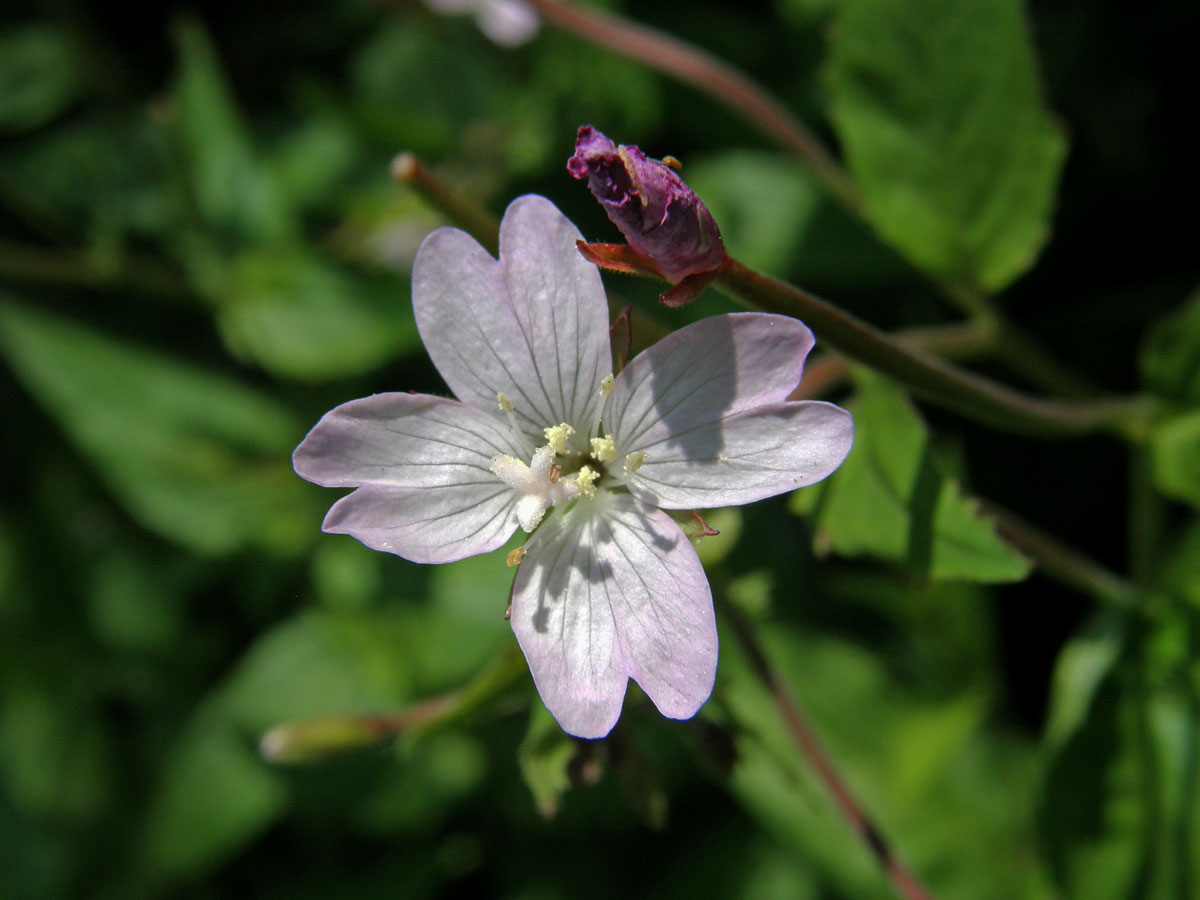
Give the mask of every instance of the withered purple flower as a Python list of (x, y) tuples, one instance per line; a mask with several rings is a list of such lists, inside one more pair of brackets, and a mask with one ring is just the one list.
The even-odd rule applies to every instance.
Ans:
[(647, 261), (668, 283), (677, 284), (685, 278), (715, 272), (726, 257), (718, 226), (702, 201), (680, 178), (676, 171), (664, 162), (648, 158), (637, 146), (617, 145), (590, 125), (578, 129), (574, 156), (567, 163), (568, 171), (577, 179), (587, 179), (589, 189), (604, 207), (608, 216), (625, 237), (630, 248)]

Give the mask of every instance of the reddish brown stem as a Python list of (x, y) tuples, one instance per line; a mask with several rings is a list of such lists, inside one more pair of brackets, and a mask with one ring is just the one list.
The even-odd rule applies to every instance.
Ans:
[(919, 880), (907, 868), (888, 844), (882, 834), (856, 800), (835, 767), (803, 709), (768, 659), (750, 625), (738, 610), (726, 604), (727, 617), (754, 671), (769, 692), (792, 739), (831, 794), (839, 811), (884, 869), (900, 896), (908, 900), (932, 900), (932, 896)]

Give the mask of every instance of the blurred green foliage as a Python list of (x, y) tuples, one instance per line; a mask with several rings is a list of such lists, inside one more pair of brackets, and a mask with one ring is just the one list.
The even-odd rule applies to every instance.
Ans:
[[(1200, 524), (1200, 320), (1192, 239), (1154, 228), (1156, 205), (1177, 204), (1174, 126), (1161, 124), (1159, 90), (1187, 93), (1157, 68), (1173, 54), (1129, 51), (1127, 29), (1168, 24), (1187, 4), (1117, 18), (1098, 5), (1009, 1), (781, 0), (732, 12), (723, 4), (624, 4), (631, 14), (726, 54), (800, 109), (838, 147), (865, 202), (865, 221), (834, 204), (810, 174), (708, 98), (550, 27), (515, 51), (489, 45), (469, 19), (438, 18), (417, 2), (324, 4), (10, 5), (0, 15), (0, 392), (6, 477), (0, 516), (0, 897), (613, 897), (880, 898), (893, 889), (797, 750), (725, 616), (746, 616), (880, 830), (937, 897), (1192, 900), (1200, 883)], [(425, 568), (319, 531), (333, 496), (293, 476), (288, 454), (327, 408), (377, 390), (445, 390), (420, 347), (409, 304), (408, 269), (422, 237), (443, 221), (414, 191), (389, 181), (390, 156), (405, 149), (496, 215), (520, 192), (545, 192), (598, 241), (615, 237), (600, 210), (563, 170), (576, 126), (587, 122), (654, 155), (676, 154), (743, 262), (807, 284), (887, 328), (947, 321), (934, 282), (999, 297), (1014, 317), (1106, 389), (1142, 385), (1159, 418), (1132, 442), (1133, 478), (1118, 442), (1017, 443), (916, 405), (900, 388), (862, 370), (833, 391), (856, 414), (856, 450), (830, 481), (785, 500), (705, 515), (723, 533), (697, 543), (719, 603), (723, 646), (716, 694), (694, 723), (664, 722), (632, 685), (619, 729), (600, 744), (566, 738), (539, 703), (502, 616), (511, 576), (503, 554)], [(1048, 583), (981, 513), (974, 491), (1052, 529), (1134, 583), (1135, 609), (1112, 609)], [(654, 307), (658, 286), (625, 280), (610, 287), (667, 328), (732, 307), (712, 292), (681, 314)], [(258, 752), (261, 737), (280, 723), (311, 723), (312, 765), (272, 765)], [(364, 738), (363, 724), (402, 711), (419, 717), (395, 742)]]

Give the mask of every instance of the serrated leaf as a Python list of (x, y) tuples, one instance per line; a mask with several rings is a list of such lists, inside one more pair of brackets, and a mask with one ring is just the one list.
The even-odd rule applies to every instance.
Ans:
[(290, 414), (270, 399), (234, 381), (114, 339), (56, 317), (9, 304), (0, 304), (0, 350), (25, 384), (107, 483), (115, 499), (146, 527), (199, 553), (224, 554), (248, 545), (288, 553), (308, 544), (315, 535), (318, 518), (311, 494), (292, 473), (288, 455), (304, 432)]
[(1200, 403), (1200, 290), (1192, 294), (1180, 310), (1155, 326), (1148, 334), (1141, 353), (1141, 370), (1146, 387), (1161, 396), (1184, 403)]
[(277, 248), (246, 253), (235, 262), (219, 294), (217, 318), (224, 338), (232, 353), (283, 377), (312, 381), (363, 373), (420, 345), (406, 286), (399, 278), (370, 274), (337, 266), (313, 252), (297, 248)]
[(988, 292), (1001, 289), (1030, 266), (1047, 238), (1060, 168), (1066, 152), (1066, 139), (1045, 108), (1021, 0), (848, 0), (837, 4), (828, 65), (833, 117), (853, 176), (865, 198), (868, 215), (882, 237), (925, 271)]
[(992, 522), (979, 513), (976, 502), (964, 495), (956, 480), (949, 476), (931, 444), (928, 430), (909, 400), (897, 389), (875, 376), (863, 376), (861, 393), (851, 407), (856, 423), (855, 445), (845, 463), (825, 483), (793, 494), (792, 509), (812, 517), (818, 545), (845, 556), (868, 556), (905, 564), (919, 574), (930, 578), (998, 582), (1021, 580), (1029, 573), (1030, 563), (996, 535)]

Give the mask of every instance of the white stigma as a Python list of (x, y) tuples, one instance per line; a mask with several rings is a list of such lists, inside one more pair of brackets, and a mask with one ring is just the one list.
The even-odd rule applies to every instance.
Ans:
[(551, 506), (577, 496), (581, 489), (574, 481), (557, 478), (560, 471), (554, 463), (555, 451), (549, 444), (534, 451), (529, 465), (514, 457), (506, 455), (498, 455), (492, 458), (490, 468), (493, 473), (518, 494), (516, 510), (519, 524), (526, 533), (531, 532), (538, 524)]

